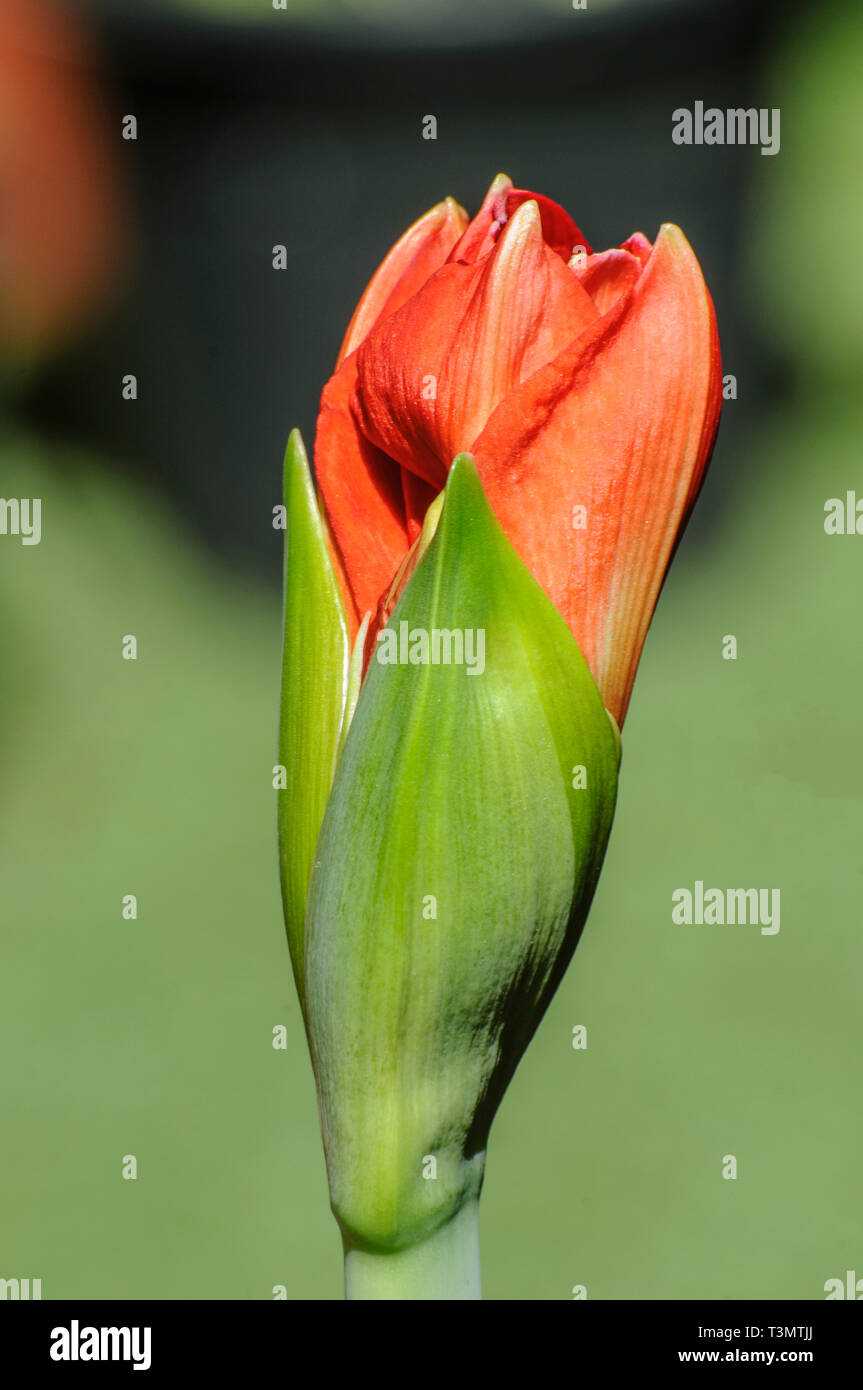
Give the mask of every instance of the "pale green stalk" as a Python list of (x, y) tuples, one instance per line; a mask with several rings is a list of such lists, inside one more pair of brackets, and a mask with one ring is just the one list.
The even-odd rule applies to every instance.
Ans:
[(424, 1241), (403, 1251), (385, 1254), (345, 1247), (345, 1292), (348, 1300), (464, 1301), (481, 1300), (478, 1213), (478, 1199), (472, 1199), (453, 1218)]

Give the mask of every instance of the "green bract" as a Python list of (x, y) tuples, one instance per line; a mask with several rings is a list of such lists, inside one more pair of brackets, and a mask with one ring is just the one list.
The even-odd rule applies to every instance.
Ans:
[(303, 967), (303, 930), (308, 884), (318, 834), (332, 783), (348, 688), (349, 642), (343, 604), (332, 569), (301, 436), (296, 429), (289, 436), (284, 465), (284, 499), (287, 513), (283, 666), (281, 688), (279, 758), (286, 771), (286, 786), (278, 795), (278, 824), (282, 894), (288, 940), (300, 1000), (304, 1002)]
[[(516, 555), (489, 508), (471, 458), (460, 454), (451, 468), (439, 527), (375, 649), (336, 771), (317, 844), (306, 913), (302, 975), (333, 1206), (349, 1250), (402, 1251), (431, 1235), (479, 1193), (489, 1126), (510, 1078), (561, 978), (583, 925), (601, 866), (614, 811), (618, 761), (616, 740), (596, 685), (566, 623)], [(297, 759), (282, 819), (282, 858), (298, 853), (284, 871), (295, 965), (299, 950), (299, 900), (342, 719), (338, 680), (347, 647), (333, 579), (323, 579), (323, 542), (311, 493), (306, 482), (291, 485), (308, 533), (296, 561), (294, 520), (290, 520), (286, 652), (301, 663), (300, 672), (286, 672), (282, 721), (283, 761)], [(313, 587), (291, 597), (294, 561)], [(338, 633), (316, 632), (315, 615), (338, 626)]]

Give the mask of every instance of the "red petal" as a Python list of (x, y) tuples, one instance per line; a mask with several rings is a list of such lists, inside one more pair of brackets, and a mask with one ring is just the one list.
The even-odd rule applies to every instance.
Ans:
[(509, 219), (492, 253), (473, 265), (448, 263), (412, 299), (371, 333), (357, 354), (358, 376), (355, 403), (358, 422), (373, 443), (438, 490), (444, 485), (451, 461), (458, 452), (470, 449), (496, 407), (538, 369), (558, 355), (598, 315), (592, 301), (570, 270), (544, 243), (536, 204), (526, 203)]
[[(622, 725), (642, 646), (668, 563), (703, 476), (716, 431), (721, 401), (721, 371), (713, 305), (693, 253), (679, 229), (664, 225), (637, 284), (571, 346), (502, 403), (473, 447), (477, 465), (490, 501), (517, 551), (567, 620), (593, 672), (608, 707)], [(586, 507), (586, 530), (573, 529), (573, 508)]]
[(364, 613), (375, 610), (382, 591), (390, 582), (409, 545), (399, 465), (367, 441), (356, 427), (349, 404), (356, 377), (356, 355), (351, 355), (323, 390), (315, 437), (315, 475), (329, 529), (334, 565), (343, 591), (352, 641)]
[(637, 257), (625, 249), (614, 249), (585, 258), (583, 263), (572, 266), (573, 273), (590, 295), (599, 313), (604, 314), (626, 293), (632, 289), (642, 272), (642, 265)]
[(580, 229), (561, 206), (549, 198), (525, 190), (513, 189), (505, 196), (506, 217), (512, 217), (519, 206), (528, 201), (536, 201), (540, 213), (543, 237), (547, 245), (567, 263), (576, 247), (582, 248), (587, 254), (591, 254), (591, 246)]
[(437, 490), (419, 477), (405, 469), (401, 469), (401, 475), (408, 541), (412, 545), (419, 535), (429, 506), (437, 495)]
[(483, 257), (493, 248), (502, 223), (498, 218), (498, 214), (495, 210), (501, 197), (512, 189), (512, 181), (504, 174), (498, 174), (492, 183), (477, 213), (460, 239), (450, 253), (449, 260), (472, 264)]
[(377, 322), (394, 312), (423, 285), (430, 276), (442, 266), (467, 225), (467, 214), (452, 198), (448, 198), (434, 207), (410, 227), (393, 247), (372, 278), (358, 303), (344, 338), (336, 366), (358, 347)]
[(623, 244), (621, 249), (629, 252), (637, 258), (643, 266), (645, 265), (653, 249), (652, 245), (648, 239), (640, 232), (636, 232)]
[(568, 262), (576, 246), (581, 247), (587, 255), (592, 250), (584, 235), (561, 206), (543, 195), (520, 189), (514, 189), (509, 178), (501, 173), (493, 182), (479, 210), (461, 239), (452, 250), (449, 260), (472, 264), (481, 259), (493, 249), (500, 231), (524, 203), (534, 201), (539, 209), (543, 238), (551, 250)]

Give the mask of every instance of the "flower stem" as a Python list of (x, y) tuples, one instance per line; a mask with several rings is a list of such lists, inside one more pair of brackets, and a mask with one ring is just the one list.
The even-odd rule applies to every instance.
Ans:
[(470, 1201), (448, 1222), (422, 1243), (402, 1251), (388, 1254), (372, 1253), (355, 1248), (346, 1250), (345, 1261), (346, 1299), (351, 1300), (434, 1300), (452, 1301), (481, 1299), (478, 1218), (478, 1198)]

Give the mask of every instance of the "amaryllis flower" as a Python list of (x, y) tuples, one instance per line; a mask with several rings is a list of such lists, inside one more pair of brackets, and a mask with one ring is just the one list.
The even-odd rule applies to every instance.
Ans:
[(696, 258), (680, 229), (666, 223), (652, 244), (638, 232), (617, 248), (596, 254), (569, 215), (549, 198), (513, 187), (508, 177), (496, 178), (473, 222), (451, 198), (431, 210), (403, 235), (371, 280), (348, 327), (335, 373), (324, 389), (316, 433), (315, 468), (329, 527), (332, 555), (353, 636), (366, 613), (385, 619), (392, 588), (458, 453), (472, 453), (486, 494), (512, 545), (566, 620), (592, 671), (607, 708), (622, 724), (648, 625), (672, 554), (696, 497), (713, 444), (721, 403), (721, 366), (713, 305)]
[(596, 255), (563, 209), (498, 177), (472, 223), (451, 199), (430, 210), (393, 248), (359, 302), (322, 400), (316, 438), (317, 496), (301, 439), (293, 430), (285, 457), (286, 550), (283, 667), (278, 765), (280, 863), (287, 935), (315, 1073), (332, 1208), (343, 1235), (348, 1298), (479, 1298), (477, 1209), (493, 1115), (577, 945), (601, 870), (615, 810), (623, 719), (647, 627), (674, 548), (700, 485), (717, 426), (722, 383), (714, 312), (700, 269), (682, 233), (665, 225), (653, 245), (637, 233), (619, 248)]

